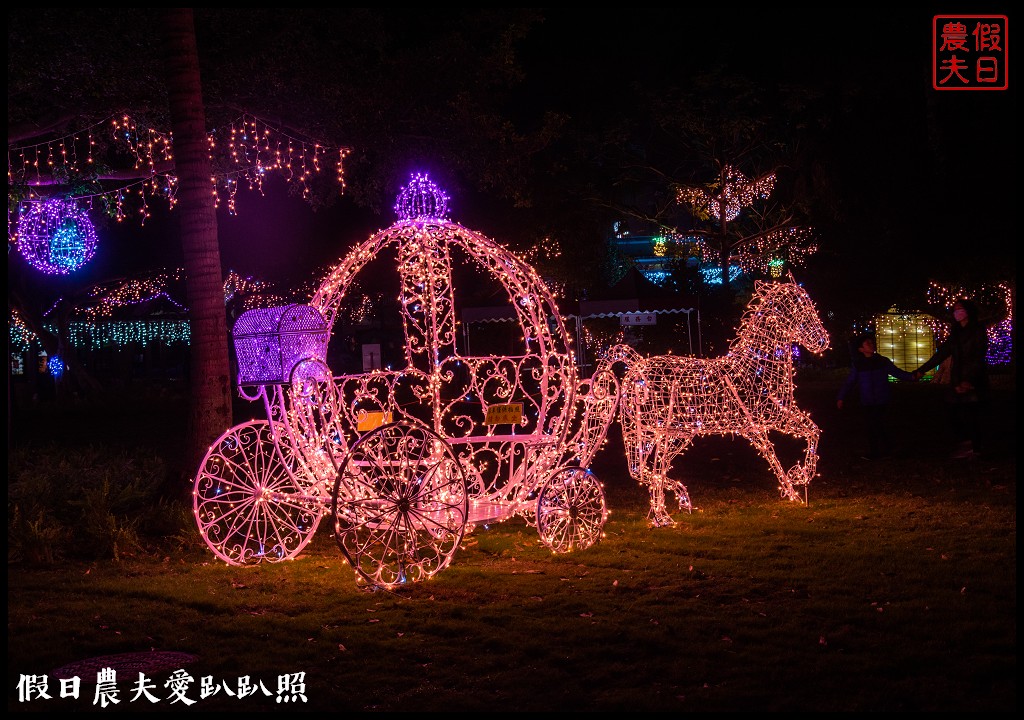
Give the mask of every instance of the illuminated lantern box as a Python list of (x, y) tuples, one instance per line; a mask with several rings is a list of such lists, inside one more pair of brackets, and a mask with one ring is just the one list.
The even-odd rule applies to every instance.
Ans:
[(310, 359), (325, 362), (330, 329), (318, 310), (308, 305), (293, 304), (285, 306), (253, 309), (241, 314), (234, 325), (233, 334), (239, 370), (238, 385), (271, 385), (289, 383), (293, 369), (299, 362)]
[(937, 320), (929, 314), (910, 312), (899, 312), (894, 307), (887, 312), (874, 317), (876, 332), (876, 348), (879, 353), (890, 358), (901, 369), (912, 372), (932, 356), (936, 349), (934, 328)]

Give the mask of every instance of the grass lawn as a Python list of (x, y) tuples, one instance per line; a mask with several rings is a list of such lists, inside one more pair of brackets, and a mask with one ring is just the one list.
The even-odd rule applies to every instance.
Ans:
[[(838, 413), (833, 400), (842, 376), (798, 377), (797, 401), (822, 426), (819, 467), (805, 505), (782, 500), (766, 463), (740, 438), (703, 438), (675, 464), (695, 503), (693, 513), (675, 512), (675, 527), (648, 528), (646, 493), (629, 478), (616, 432), (594, 463), (612, 512), (602, 542), (580, 554), (552, 555), (521, 519), (480, 528), (465, 538), (450, 567), (429, 581), (387, 592), (361, 589), (329, 533), (329, 517), (301, 556), (292, 562), (239, 569), (216, 562), (192, 527), (113, 559), (11, 560), (8, 569), (8, 708), (24, 712), (96, 710), (96, 656), (144, 652), (143, 663), (169, 652), (185, 653), (166, 667), (141, 665), (117, 671), (117, 698), (105, 711), (510, 711), (918, 711), (999, 712), (1016, 710), (1016, 387), (1013, 373), (998, 376), (990, 414), (991, 444), (981, 459), (952, 461), (938, 387), (897, 384), (893, 408), (894, 457), (876, 462), (861, 461), (862, 440), (852, 407)], [(126, 444), (174, 459), (181, 408), (170, 398), (163, 413), (150, 401), (103, 420), (82, 408), (60, 408), (58, 424), (40, 408), (14, 408), (10, 447), (54, 454), (61, 448)], [(55, 670), (79, 663), (80, 697), (62, 699)], [(19, 680), (46, 674), (50, 699), (19, 700)], [(141, 668), (158, 702), (135, 696)], [(196, 702), (188, 706), (174, 695), (174, 678), (188, 676), (184, 696)], [(243, 677), (257, 692), (239, 698)], [(281, 703), (299, 690), (305, 701)]]

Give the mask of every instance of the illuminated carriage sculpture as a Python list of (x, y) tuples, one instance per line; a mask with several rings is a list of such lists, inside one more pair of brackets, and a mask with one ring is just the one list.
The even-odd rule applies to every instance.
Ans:
[[(381, 588), (426, 579), (447, 566), (466, 532), (481, 524), (520, 517), (535, 525), (544, 544), (556, 553), (587, 548), (600, 538), (607, 514), (603, 488), (587, 466), (604, 439), (616, 408), (618, 385), (611, 371), (579, 379), (567, 334), (551, 292), (529, 265), (489, 238), (447, 220), (447, 197), (425, 176), (415, 176), (398, 197), (399, 220), (354, 249), (330, 272), (308, 304), (252, 310), (241, 315), (233, 328), (241, 394), (251, 400), (263, 399), (268, 418), (236, 425), (214, 442), (194, 481), (194, 512), (201, 534), (215, 554), (230, 565), (293, 559), (312, 538), (322, 516), (332, 515), (335, 539), (360, 580)], [(325, 362), (331, 329), (359, 271), (385, 252), (396, 254), (405, 368), (335, 376)], [(526, 350), (517, 356), (463, 357), (456, 348), (457, 328), (453, 268), (466, 265), (500, 282), (515, 313)]]

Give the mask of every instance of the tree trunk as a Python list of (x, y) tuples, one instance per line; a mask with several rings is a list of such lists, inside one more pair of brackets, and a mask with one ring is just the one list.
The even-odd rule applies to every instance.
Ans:
[(191, 8), (170, 8), (165, 11), (163, 37), (175, 160), (179, 183), (177, 209), (184, 256), (191, 335), (191, 392), (183, 472), (192, 475), (211, 443), (232, 424), (228, 343), (215, 203), (212, 195), (210, 163), (193, 12)]

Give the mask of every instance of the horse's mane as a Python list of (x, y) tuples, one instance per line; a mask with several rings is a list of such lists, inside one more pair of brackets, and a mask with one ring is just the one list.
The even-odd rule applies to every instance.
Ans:
[(729, 344), (730, 349), (734, 349), (739, 343), (747, 341), (748, 337), (756, 326), (755, 318), (785, 283), (768, 282), (757, 280), (755, 284), (755, 290), (741, 317), (734, 337)]

